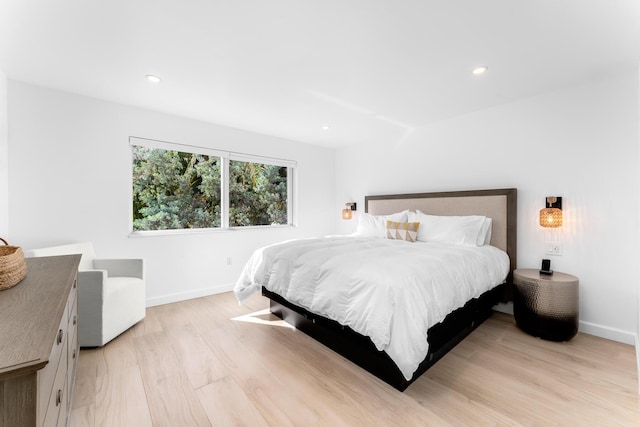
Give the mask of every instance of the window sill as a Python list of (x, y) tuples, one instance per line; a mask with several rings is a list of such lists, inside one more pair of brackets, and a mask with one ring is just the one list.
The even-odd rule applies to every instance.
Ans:
[(133, 238), (155, 237), (160, 236), (185, 235), (212, 234), (230, 232), (237, 232), (261, 230), (292, 229), (297, 227), (294, 225), (273, 225), (269, 226), (244, 226), (240, 227), (218, 228), (181, 229), (169, 230), (134, 231), (130, 232), (128, 237)]

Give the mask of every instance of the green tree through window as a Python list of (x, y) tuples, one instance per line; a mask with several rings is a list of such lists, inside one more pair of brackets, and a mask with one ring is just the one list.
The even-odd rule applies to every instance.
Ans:
[(148, 230), (159, 230), (220, 227), (221, 220), (220, 197), (220, 158), (205, 155), (137, 146), (133, 146), (133, 231)]
[[(291, 167), (247, 161), (232, 160), (226, 161), (224, 157), (206, 154), (158, 148), (132, 144), (133, 196), (133, 231), (145, 231), (218, 228), (228, 226), (232, 227), (286, 225), (290, 223), (290, 211), (289, 189)], [(228, 167), (228, 224), (224, 224), (222, 194), (226, 194), (222, 178), (225, 174), (224, 167)]]
[(229, 220), (230, 226), (243, 226), (287, 224), (287, 168), (278, 166), (238, 161), (230, 161), (229, 168)]

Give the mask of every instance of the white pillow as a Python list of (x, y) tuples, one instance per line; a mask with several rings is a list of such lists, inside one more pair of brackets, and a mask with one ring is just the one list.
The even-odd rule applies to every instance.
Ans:
[(407, 222), (409, 210), (404, 211), (388, 215), (373, 215), (366, 213), (358, 213), (358, 224), (356, 232), (354, 234), (355, 236), (370, 237), (380, 237), (384, 238), (386, 235), (386, 224), (387, 220), (395, 222)]
[(485, 218), (482, 227), (477, 239), (476, 246), (480, 246), (489, 245), (491, 240), (492, 232), (492, 218)]
[[(482, 233), (485, 222), (486, 217), (473, 215), (471, 216), (442, 216), (428, 215), (418, 210), (409, 221), (417, 221), (421, 223), (418, 233), (418, 241), (435, 242), (469, 246), (477, 246), (480, 240), (483, 244), (486, 239), (486, 232)], [(480, 239), (481, 233), (483, 238)]]

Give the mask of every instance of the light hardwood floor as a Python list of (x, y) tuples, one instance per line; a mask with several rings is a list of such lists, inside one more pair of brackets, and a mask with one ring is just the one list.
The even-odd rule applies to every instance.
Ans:
[(72, 427), (99, 426), (358, 426), (487, 425), (545, 425), (580, 426), (640, 425), (640, 403), (633, 347), (583, 334), (566, 343), (549, 342), (526, 335), (516, 327), (512, 316), (496, 313), (405, 391), (400, 393), (305, 335), (288, 327), (267, 312), (268, 300), (255, 295), (246, 306), (238, 306), (232, 294), (228, 293), (149, 308), (145, 320), (102, 348), (81, 350), (72, 413)]

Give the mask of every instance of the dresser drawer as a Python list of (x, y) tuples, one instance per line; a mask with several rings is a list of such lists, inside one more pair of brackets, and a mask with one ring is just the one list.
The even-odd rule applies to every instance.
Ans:
[(56, 335), (54, 341), (47, 365), (37, 373), (38, 391), (38, 414), (37, 419), (42, 421), (45, 416), (47, 409), (53, 390), (54, 381), (56, 380), (56, 373), (61, 362), (64, 361), (64, 365), (62, 365), (62, 370), (66, 372), (67, 360), (67, 350), (68, 318), (69, 306), (67, 305)]
[[(66, 395), (67, 389), (66, 384), (67, 362), (66, 353), (59, 358), (56, 368), (56, 374), (50, 391), (51, 391), (49, 398), (45, 403), (47, 403), (44, 421), (42, 424), (43, 427), (57, 426), (61, 411), (64, 408), (62, 412), (66, 415)], [(61, 344), (66, 348), (67, 345), (66, 336)]]
[(77, 298), (72, 298), (70, 296), (68, 313), (69, 311), (68, 322), (68, 328), (67, 326), (68, 331), (67, 335), (70, 337), (77, 335), (78, 321), (78, 305), (77, 307), (78, 302)]
[(74, 306), (75, 313), (70, 320), (68, 336), (68, 355), (67, 362), (68, 360), (67, 377), (67, 386), (68, 394), (72, 392), (73, 388), (73, 383), (75, 379), (75, 374), (79, 352), (77, 328), (77, 299)]
[(77, 274), (75, 278), (74, 277), (72, 288), (71, 288), (68, 300), (70, 306), (75, 306), (76, 308), (74, 311), (69, 311), (69, 319), (70, 321), (73, 315), (77, 315)]

